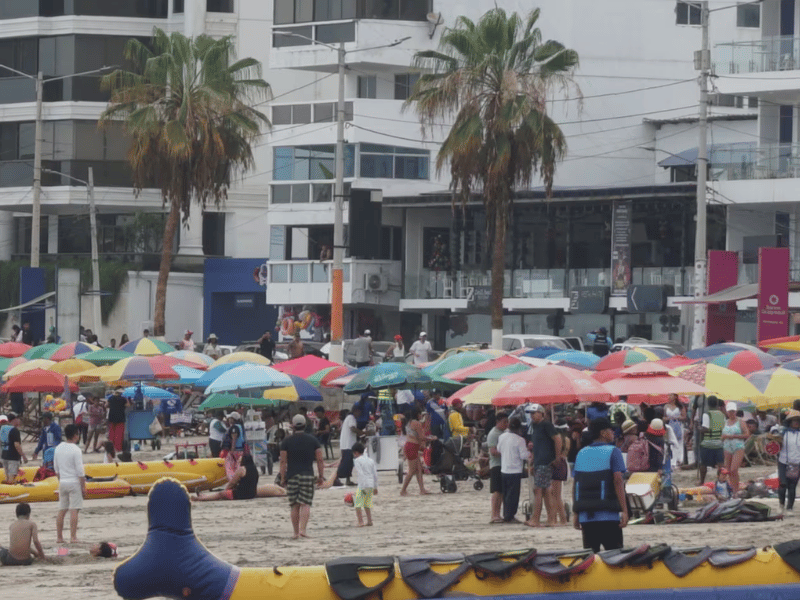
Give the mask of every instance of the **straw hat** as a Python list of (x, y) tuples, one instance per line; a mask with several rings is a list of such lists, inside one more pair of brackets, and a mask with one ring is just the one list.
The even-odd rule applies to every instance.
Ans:
[(791, 409), (786, 412), (785, 417), (784, 417), (787, 422), (791, 420), (791, 419), (795, 419), (800, 418), (800, 411), (792, 409)]
[(635, 432), (637, 428), (637, 424), (632, 420), (628, 419), (623, 422), (621, 428), (623, 434), (626, 434)]
[(651, 422), (647, 430), (647, 433), (657, 436), (662, 436), (666, 433), (664, 424), (662, 420), (658, 418), (654, 418)]

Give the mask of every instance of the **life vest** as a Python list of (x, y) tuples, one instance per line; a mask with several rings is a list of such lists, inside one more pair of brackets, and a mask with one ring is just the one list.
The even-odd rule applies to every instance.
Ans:
[(9, 450), (9, 439), (10, 433), (14, 426), (8, 425), (3, 425), (0, 429), (0, 443), (3, 452)]
[(725, 415), (721, 412), (717, 410), (712, 410), (708, 412), (709, 420), (709, 432), (704, 435), (704, 441), (721, 441), (721, 436), (725, 421)]
[(618, 512), (622, 510), (616, 495), (614, 483), (614, 474), (611, 469), (611, 456), (616, 447), (610, 444), (584, 447), (578, 454), (575, 463), (575, 500), (573, 509), (576, 513), (581, 512), (609, 511)]

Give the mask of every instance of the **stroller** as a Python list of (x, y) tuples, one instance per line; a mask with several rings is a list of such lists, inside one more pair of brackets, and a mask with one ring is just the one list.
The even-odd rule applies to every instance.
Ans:
[(442, 493), (455, 493), (457, 489), (456, 481), (466, 481), (474, 478), (473, 486), (475, 490), (482, 490), (484, 485), (476, 471), (465, 464), (464, 459), (470, 457), (470, 446), (465, 437), (455, 436), (444, 442), (437, 439), (432, 444), (431, 450), (430, 473), (438, 476), (440, 486)]

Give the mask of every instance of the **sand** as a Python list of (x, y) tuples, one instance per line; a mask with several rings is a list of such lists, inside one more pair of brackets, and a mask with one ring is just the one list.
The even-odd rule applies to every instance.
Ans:
[[(342, 502), (347, 489), (324, 489), (316, 493), (308, 532), (311, 539), (293, 541), (286, 498), (257, 499), (248, 501), (196, 503), (192, 511), (195, 532), (213, 554), (238, 566), (261, 567), (320, 564), (334, 557), (353, 555), (381, 555), (421, 553), (473, 552), (528, 547), (543, 549), (564, 549), (581, 547), (580, 532), (568, 527), (534, 529), (518, 525), (489, 525), (489, 485), (476, 492), (470, 482), (459, 482), (458, 493), (444, 495), (429, 476), (426, 484), (433, 494), (420, 497), (415, 485), (409, 488), (412, 495), (400, 497), (396, 473), (380, 472), (380, 494), (375, 498), (374, 527), (356, 528), (355, 511)], [(117, 563), (137, 551), (147, 532), (146, 496), (87, 501), (80, 517), (79, 537), (85, 543), (69, 545), (70, 555), (56, 558), (55, 529), (56, 503), (32, 504), (32, 519), (38, 524), (42, 543), (49, 558), (28, 567), (3, 568), (3, 597), (10, 599), (106, 600), (117, 597), (112, 586), (112, 572)], [(635, 525), (625, 529), (625, 544), (667, 542), (676, 546), (711, 545), (766, 545), (797, 538), (795, 521), (779, 522), (681, 525)], [(118, 544), (120, 559), (97, 559), (88, 557), (88, 546), (104, 539)], [(15, 504), (0, 505), (0, 544), (6, 545), (5, 526), (14, 519)], [(744, 468), (742, 481), (773, 472), (771, 467)], [(160, 459), (165, 453), (148, 451), (135, 453), (138, 460)], [(677, 480), (691, 486), (694, 472), (679, 472)], [(85, 455), (86, 461), (102, 461), (100, 454)], [(29, 456), (35, 446), (24, 444)], [(777, 508), (777, 500), (767, 499), (767, 503)]]

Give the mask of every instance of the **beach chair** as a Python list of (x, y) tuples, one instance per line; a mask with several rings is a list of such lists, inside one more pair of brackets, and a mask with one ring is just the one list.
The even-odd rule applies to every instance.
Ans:
[(744, 451), (745, 459), (750, 467), (758, 465), (766, 466), (772, 463), (772, 458), (764, 451), (764, 436), (754, 436), (749, 437), (745, 444)]

